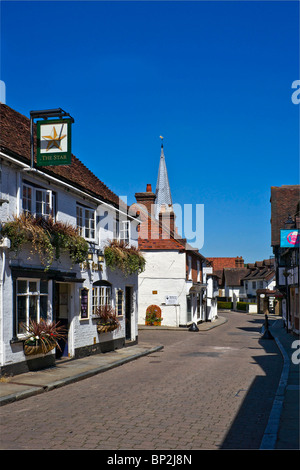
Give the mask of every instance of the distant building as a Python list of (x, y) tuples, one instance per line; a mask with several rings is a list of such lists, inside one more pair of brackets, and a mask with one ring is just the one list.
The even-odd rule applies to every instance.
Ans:
[[(208, 258), (213, 267), (215, 273), (218, 277), (219, 294), (218, 299), (233, 302), (235, 309), (237, 302), (246, 302), (257, 303), (258, 294), (264, 294), (261, 298), (266, 300), (258, 302), (258, 313), (265, 313), (266, 307), (269, 296), (278, 298), (281, 294), (274, 289), (276, 289), (274, 259), (268, 259), (251, 263), (245, 264), (242, 257), (234, 258)], [(277, 314), (280, 310), (279, 304), (276, 309)]]
[[(300, 185), (284, 185), (280, 187), (271, 187), (271, 244), (275, 258), (276, 284), (277, 288), (281, 293), (283, 297), (282, 304), (282, 314), (287, 328), (294, 332), (299, 334), (299, 240), (300, 218)], [(296, 238), (298, 237), (298, 242), (294, 245), (288, 246), (281, 242), (281, 230), (289, 230), (294, 233)]]
[[(219, 290), (218, 297), (221, 298), (227, 298), (232, 296), (228, 290), (229, 284), (225, 283), (224, 272), (225, 269), (232, 269), (236, 270), (238, 268), (244, 269), (244, 259), (240, 256), (234, 257), (209, 257), (207, 258), (213, 268), (213, 272), (217, 277), (218, 286)], [(240, 282), (237, 278), (233, 281), (237, 283), (235, 284), (230, 284), (230, 287), (235, 286), (239, 292), (240, 288)], [(245, 271), (241, 271), (239, 276), (243, 276), (244, 272)], [(225, 284), (228, 287), (225, 289)], [(232, 278), (229, 282), (234, 280)]]
[(217, 315), (217, 305), (216, 300), (217, 288), (216, 277), (211, 273), (212, 269), (204, 269), (211, 266), (206, 258), (195, 248), (189, 245), (186, 240), (179, 235), (176, 226), (170, 187), (167, 171), (163, 146), (162, 144), (156, 189), (154, 194), (151, 184), (147, 184), (146, 192), (135, 193), (136, 202), (132, 207), (134, 212), (138, 212), (141, 223), (139, 229), (138, 244), (146, 260), (146, 267), (144, 272), (139, 275), (139, 324), (145, 324), (147, 309), (152, 305), (158, 307), (163, 319), (161, 325), (177, 327), (205, 321), (213, 321)]

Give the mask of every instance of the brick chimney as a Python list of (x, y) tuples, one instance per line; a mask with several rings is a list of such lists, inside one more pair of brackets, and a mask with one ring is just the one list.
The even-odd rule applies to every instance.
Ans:
[(240, 268), (244, 267), (244, 260), (241, 255), (240, 258), (238, 255), (235, 259), (235, 266), (236, 268), (240, 267)]
[(152, 192), (152, 189), (151, 184), (147, 184), (146, 191), (146, 192), (135, 193), (135, 196), (137, 203), (145, 206), (150, 214), (151, 214), (151, 207), (154, 214), (154, 206), (156, 197), (155, 193)]
[(175, 231), (177, 235), (177, 231), (175, 227), (175, 215), (173, 209), (170, 210), (170, 207), (166, 208), (165, 205), (162, 205), (161, 208), (159, 215), (159, 222), (163, 224), (170, 232), (171, 234)]

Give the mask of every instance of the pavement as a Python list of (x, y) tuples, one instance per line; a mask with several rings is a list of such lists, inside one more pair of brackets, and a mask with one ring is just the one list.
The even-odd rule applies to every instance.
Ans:
[[(11, 377), (5, 378), (0, 382), (0, 407), (28, 397), (46, 392), (84, 379), (153, 353), (163, 349), (163, 345), (155, 345), (139, 343), (124, 348), (102, 354), (93, 355), (79, 359), (64, 359), (57, 361), (55, 366), (42, 370), (29, 372)], [(267, 426), (261, 444), (260, 450), (285, 449), (300, 449), (299, 438), (299, 368), (300, 348), (299, 337), (286, 332), (281, 318), (275, 317), (273, 322), (270, 317), (269, 330), (272, 336), (271, 340), (276, 342), (283, 359), (283, 367), (280, 380)], [(206, 331), (224, 324), (228, 320), (220, 315), (217, 320), (197, 325), (200, 331)], [(152, 328), (163, 330), (171, 329), (181, 331), (186, 328), (170, 328), (162, 326), (139, 326), (139, 329)]]

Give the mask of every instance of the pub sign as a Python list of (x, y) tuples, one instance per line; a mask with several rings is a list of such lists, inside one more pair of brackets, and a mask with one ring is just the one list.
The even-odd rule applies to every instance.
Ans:
[(56, 119), (54, 120), (45, 120), (37, 121), (37, 166), (71, 165), (71, 119)]

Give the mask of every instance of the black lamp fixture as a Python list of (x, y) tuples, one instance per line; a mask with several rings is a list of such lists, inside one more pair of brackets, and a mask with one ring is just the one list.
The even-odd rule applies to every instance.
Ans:
[(104, 255), (102, 251), (100, 250), (98, 250), (97, 253), (98, 259), (98, 263), (103, 263), (104, 261)]
[(90, 245), (88, 252), (88, 253), (87, 257), (88, 261), (92, 261), (93, 260), (93, 256), (94, 252), (93, 247)]
[(287, 219), (286, 219), (284, 223), (285, 227), (288, 225), (294, 225), (294, 223), (295, 223), (290, 214), (289, 214)]

